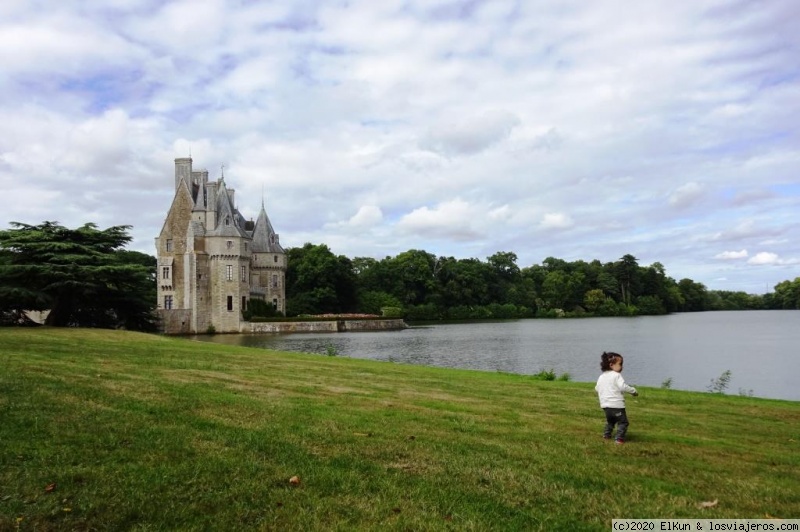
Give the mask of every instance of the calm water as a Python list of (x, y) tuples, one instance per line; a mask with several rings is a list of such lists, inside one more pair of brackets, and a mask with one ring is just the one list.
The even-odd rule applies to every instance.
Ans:
[(552, 369), (558, 374), (569, 373), (573, 381), (594, 382), (599, 374), (599, 359), (603, 350), (616, 351), (625, 356), (624, 374), (629, 384), (659, 387), (668, 378), (672, 378), (672, 389), (706, 391), (709, 384), (727, 369), (733, 374), (726, 393), (751, 393), (758, 397), (800, 401), (800, 311), (748, 311), (676, 314), (660, 317), (525, 320), (470, 324), (448, 324), (417, 327), (401, 331), (375, 332), (196, 336), (199, 340), (288, 351), (325, 353), (329, 345), (335, 347), (340, 356), (413, 364), (530, 374)]

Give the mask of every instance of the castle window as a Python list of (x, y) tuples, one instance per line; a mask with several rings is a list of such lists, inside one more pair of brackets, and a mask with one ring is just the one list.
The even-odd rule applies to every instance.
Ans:
[(231, 295), (227, 296), (227, 310), (229, 311), (233, 311), (233, 296), (229, 296)]
[(173, 303), (173, 296), (171, 295), (168, 295), (164, 296), (164, 308), (167, 309), (172, 309)]
[(246, 266), (241, 266), (241, 281), (244, 282), (246, 281)]
[(277, 288), (278, 284), (278, 277), (277, 275), (273, 275), (272, 278), (272, 286), (273, 288)]
[(225, 218), (225, 224), (226, 226), (230, 225), (230, 218), (231, 217), (227, 216)]
[(173, 240), (171, 239), (167, 239), (166, 242), (166, 252), (171, 252), (173, 249)]
[(242, 300), (241, 305), (242, 310), (245, 311), (247, 308), (247, 303), (246, 296), (242, 296)]
[(233, 280), (233, 266), (231, 265), (226, 265), (226, 278), (229, 282)]
[(277, 263), (278, 261), (278, 257), (276, 254), (274, 257), (274, 262)]
[(278, 300), (279, 299), (275, 298), (273, 300), (273, 305), (276, 310), (278, 309)]
[(162, 270), (162, 279), (169, 279), (170, 277), (170, 268), (168, 267), (163, 267)]
[(229, 240), (226, 242), (226, 246), (228, 250), (232, 249), (233, 245), (233, 241)]

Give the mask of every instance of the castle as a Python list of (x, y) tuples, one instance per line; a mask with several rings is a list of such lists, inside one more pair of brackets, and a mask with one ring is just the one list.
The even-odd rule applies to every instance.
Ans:
[(164, 332), (174, 334), (204, 333), (213, 330), (217, 332), (244, 332), (247, 324), (242, 315), (251, 299), (260, 299), (273, 304), (278, 311), (285, 312), (285, 278), (287, 258), (267, 215), (263, 203), (256, 222), (246, 221), (236, 207), (234, 189), (227, 188), (223, 174), (217, 181), (209, 182), (207, 170), (193, 171), (191, 158), (176, 158), (175, 163), (175, 194), (159, 235), (155, 240), (157, 255), (157, 287), (158, 307)]

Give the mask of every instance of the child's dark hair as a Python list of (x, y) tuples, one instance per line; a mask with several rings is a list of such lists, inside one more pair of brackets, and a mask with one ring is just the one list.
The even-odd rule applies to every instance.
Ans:
[(602, 371), (610, 371), (612, 366), (617, 360), (622, 361), (623, 359), (622, 355), (614, 352), (604, 352), (601, 356), (601, 362), (600, 366)]

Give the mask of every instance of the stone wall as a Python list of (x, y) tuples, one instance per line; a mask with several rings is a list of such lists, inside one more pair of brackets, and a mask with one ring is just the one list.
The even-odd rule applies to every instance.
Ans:
[(381, 320), (341, 320), (319, 321), (275, 322), (242, 322), (240, 332), (245, 333), (290, 333), (313, 332), (342, 332), (365, 331), (400, 330), (408, 327), (402, 319), (385, 319)]
[(174, 309), (170, 310), (160, 309), (156, 312), (160, 319), (160, 330), (169, 334), (188, 334), (192, 332), (190, 327), (192, 314), (191, 309)]

